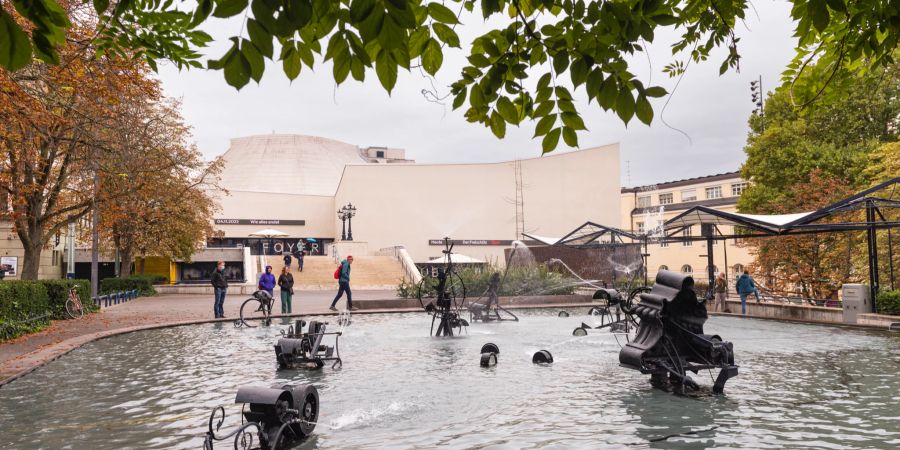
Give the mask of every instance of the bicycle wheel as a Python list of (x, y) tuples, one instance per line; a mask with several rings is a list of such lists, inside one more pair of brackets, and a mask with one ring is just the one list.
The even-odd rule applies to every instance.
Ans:
[(70, 318), (75, 319), (81, 318), (84, 315), (84, 311), (80, 303), (81, 302), (76, 302), (71, 299), (68, 299), (65, 305), (66, 311)]
[[(240, 310), (239, 326), (241, 325), (249, 327), (253, 327), (256, 325), (251, 325), (249, 321), (259, 320), (265, 325), (270, 325), (271, 321), (269, 309), (261, 302), (255, 298), (249, 298), (242, 303)], [(256, 309), (253, 309), (252, 305), (248, 309), (247, 305), (252, 302), (256, 302)]]

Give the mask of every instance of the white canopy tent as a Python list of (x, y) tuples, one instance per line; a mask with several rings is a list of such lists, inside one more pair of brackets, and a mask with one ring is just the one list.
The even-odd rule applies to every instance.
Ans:
[[(454, 253), (452, 256), (452, 262), (455, 264), (483, 264), (486, 262), (463, 254)], [(447, 255), (428, 260), (426, 264), (447, 264)]]

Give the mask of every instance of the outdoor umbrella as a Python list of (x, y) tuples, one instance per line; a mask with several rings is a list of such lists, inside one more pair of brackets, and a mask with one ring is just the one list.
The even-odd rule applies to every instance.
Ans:
[[(270, 239), (273, 237), (281, 237), (288, 236), (288, 234), (278, 230), (272, 229), (263, 229), (250, 234), (248, 236), (257, 237), (264, 237)], [(263, 247), (263, 252), (265, 257), (265, 247)]]

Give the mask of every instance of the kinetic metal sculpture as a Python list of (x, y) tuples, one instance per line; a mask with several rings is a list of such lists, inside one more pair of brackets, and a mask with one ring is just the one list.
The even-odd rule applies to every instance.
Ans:
[(703, 325), (707, 318), (705, 301), (699, 301), (693, 289), (694, 282), (692, 277), (670, 271), (662, 270), (657, 273), (655, 284), (650, 292), (640, 294), (640, 302), (630, 310), (640, 321), (634, 339), (623, 347), (619, 354), (620, 365), (651, 375), (651, 383), (654, 387), (665, 388), (669, 386), (677, 393), (684, 393), (686, 387), (696, 390), (700, 388), (686, 373), (718, 368), (720, 372), (714, 383), (713, 392), (721, 394), (728, 379), (738, 374), (738, 366), (734, 365), (734, 356), (732, 343), (723, 341), (718, 335), (707, 335), (703, 333)]
[(212, 450), (215, 441), (222, 441), (234, 437), (233, 448), (244, 450), (279, 450), (310, 435), (316, 426), (319, 410), (319, 397), (316, 387), (309, 385), (276, 385), (270, 387), (246, 386), (239, 388), (234, 403), (242, 403), (242, 425), (226, 435), (215, 435), (225, 420), (224, 408), (220, 406), (215, 408), (211, 414), (204, 443), (204, 450)]
[[(267, 326), (271, 325), (271, 314), (273, 301), (273, 297), (269, 292), (262, 290), (258, 290), (249, 298), (243, 302), (241, 306), (239, 319), (234, 322), (235, 327), (255, 327), (248, 322), (251, 320), (260, 320), (263, 324)], [(256, 310), (251, 310), (252, 306), (247, 306), (253, 302), (259, 303)]]
[(483, 322), (506, 321), (519, 321), (516, 315), (499, 305), (499, 294), (501, 283), (501, 278), (499, 272), (494, 272), (490, 278), (488, 287), (486, 293), (486, 300), (482, 301), (477, 300), (471, 303), (468, 307), (470, 315), (470, 320), (473, 322), (479, 321)]
[(592, 326), (583, 323), (573, 331), (573, 336), (586, 336), (589, 329), (601, 329), (608, 328), (611, 333), (628, 333), (639, 324), (633, 313), (634, 301), (639, 294), (651, 290), (646, 287), (639, 287), (630, 290), (627, 296), (615, 289), (605, 288), (597, 290), (592, 299), (603, 301), (605, 305), (590, 308), (589, 315), (600, 318), (600, 325)]
[[(417, 297), (424, 310), (432, 316), (431, 335), (436, 336), (454, 336), (454, 328), (457, 334), (461, 333), (462, 328), (469, 325), (467, 321), (461, 317), (461, 310), (465, 302), (466, 294), (465, 285), (455, 270), (452, 261), (452, 251), (453, 245), (447, 237), (444, 238), (445, 249), (441, 252), (446, 255), (446, 264), (437, 270), (437, 284), (435, 288), (436, 300), (425, 305), (423, 299), (425, 293), (424, 285), (428, 279), (424, 278), (419, 284)], [(439, 324), (436, 332), (434, 328), (435, 322)]]
[[(334, 361), (332, 368), (338, 368), (343, 365), (339, 352), (338, 341), (343, 332), (326, 332), (327, 322), (310, 321), (307, 332), (301, 332), (306, 322), (302, 320), (297, 320), (294, 326), (288, 326), (288, 332), (277, 343), (274, 347), (279, 368), (286, 369), (299, 369), (304, 368), (319, 369), (324, 366), (325, 361)], [(334, 346), (321, 345), (325, 335), (334, 335)]]

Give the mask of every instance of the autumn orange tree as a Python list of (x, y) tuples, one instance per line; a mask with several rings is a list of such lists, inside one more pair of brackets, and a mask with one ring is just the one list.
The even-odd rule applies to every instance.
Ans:
[[(162, 97), (160, 85), (140, 58), (100, 56), (92, 43), (98, 20), (91, 6), (78, 2), (63, 5), (72, 25), (65, 44), (59, 48), (59, 64), (49, 64), (37, 59), (15, 72), (0, 70), (0, 193), (5, 194), (10, 208), (2, 213), (11, 221), (24, 247), (22, 279), (37, 279), (41, 252), (52, 237), (65, 226), (68, 220), (82, 217), (98, 204), (112, 202), (147, 183), (147, 175), (174, 170), (183, 164), (173, 154), (153, 158), (136, 157), (145, 147), (132, 145), (137, 136), (148, 137), (137, 125), (147, 111), (139, 105), (159, 104)], [(122, 189), (101, 191), (102, 183), (124, 174), (132, 181)], [(8, 5), (3, 4), (7, 16), (17, 17)]]
[[(101, 203), (100, 233), (110, 248), (118, 250), (122, 263), (119, 276), (130, 276), (133, 257), (138, 254), (187, 259), (213, 234), (212, 215), (218, 208), (208, 192), (217, 188), (218, 175), (221, 169), (221, 159), (206, 164), (201, 153), (190, 142), (190, 128), (184, 124), (179, 111), (180, 104), (172, 100), (163, 100), (159, 102), (121, 105), (131, 111), (123, 116), (130, 126), (117, 128), (115, 134), (119, 148), (115, 155), (123, 160), (120, 165), (127, 171), (105, 175), (100, 196), (109, 199)], [(163, 168), (149, 172), (142, 169), (149, 166)]]

